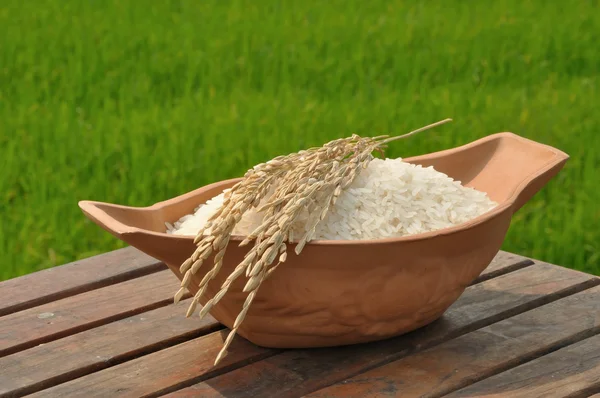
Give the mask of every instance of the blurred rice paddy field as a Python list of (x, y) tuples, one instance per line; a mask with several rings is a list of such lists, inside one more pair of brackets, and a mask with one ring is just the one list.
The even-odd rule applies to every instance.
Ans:
[(453, 147), (496, 132), (509, 131), (564, 150), (572, 156), (563, 172), (516, 215), (503, 249), (600, 275), (600, 154), (600, 8), (598, 1), (556, 2), (511, 0), (483, 1), (384, 1), (152, 0), (84, 0), (3, 0), (0, 4), (0, 214), (0, 280), (122, 247), (122, 243), (87, 220), (77, 206), (77, 200), (90, 199), (130, 205), (149, 205), (220, 179), (238, 176), (258, 162), (356, 132), (365, 135), (398, 134), (450, 116), (454, 123), (392, 145), (389, 156), (404, 157)]

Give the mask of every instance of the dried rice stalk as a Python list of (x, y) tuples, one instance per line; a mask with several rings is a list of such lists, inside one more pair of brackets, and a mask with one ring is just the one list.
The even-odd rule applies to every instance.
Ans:
[(226, 193), (224, 203), (197, 235), (194, 241), (197, 247), (193, 255), (181, 265), (180, 271), (183, 275), (181, 286), (174, 298), (177, 303), (187, 290), (193, 274), (196, 274), (207, 258), (214, 254), (213, 267), (200, 282), (198, 291), (194, 296), (187, 312), (188, 317), (194, 312), (209, 283), (220, 271), (225, 253), (234, 227), (248, 210), (258, 206), (272, 189), (273, 193), (259, 211), (264, 213), (262, 224), (244, 239), (239, 246), (247, 245), (254, 240), (254, 246), (249, 250), (244, 259), (227, 278), (220, 290), (200, 311), (200, 317), (204, 317), (225, 295), (233, 282), (243, 275), (248, 278), (243, 291), (249, 293), (242, 309), (235, 321), (232, 329), (215, 361), (215, 365), (219, 363), (244, 319), (261, 283), (287, 259), (287, 243), (294, 242), (291, 228), (303, 211), (308, 209), (311, 215), (306, 225), (306, 231), (296, 243), (295, 253), (299, 255), (304, 247), (313, 237), (318, 223), (323, 220), (341, 193), (369, 163), (373, 158), (372, 152), (378, 151), (383, 154), (389, 142), (402, 138), (447, 122), (452, 119), (446, 119), (398, 137), (379, 136), (363, 138), (357, 135), (329, 142), (322, 146), (275, 158), (250, 169), (241, 181), (236, 184)]

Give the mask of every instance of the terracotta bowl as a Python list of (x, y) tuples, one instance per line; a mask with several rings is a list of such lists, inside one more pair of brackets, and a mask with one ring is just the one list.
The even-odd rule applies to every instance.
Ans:
[[(469, 222), (454, 227), (408, 237), (360, 241), (314, 241), (308, 244), (300, 256), (290, 255), (285, 266), (280, 267), (262, 286), (238, 333), (251, 342), (264, 347), (291, 348), (346, 345), (393, 337), (421, 327), (439, 318), (488, 265), (500, 249), (513, 214), (550, 180), (563, 166), (569, 156), (554, 148), (525, 139), (511, 133), (499, 133), (453, 149), (407, 159), (411, 163), (434, 167), (466, 185), (487, 193), (499, 206)], [(173, 222), (193, 211), (195, 207), (234, 184), (238, 179), (215, 183), (149, 207), (137, 208), (82, 200), (79, 205), (88, 217), (111, 234), (163, 262), (181, 279), (178, 266), (194, 251), (193, 238), (165, 234), (165, 222)], [(241, 292), (246, 280), (242, 277), (211, 313), (222, 324), (231, 327), (247, 294)], [(207, 293), (201, 300), (202, 305), (214, 295), (227, 276), (242, 259), (249, 247), (239, 248), (240, 236), (231, 240), (222, 270), (209, 286)], [(191, 283), (191, 293), (197, 292), (197, 285), (210, 267), (202, 267)]]

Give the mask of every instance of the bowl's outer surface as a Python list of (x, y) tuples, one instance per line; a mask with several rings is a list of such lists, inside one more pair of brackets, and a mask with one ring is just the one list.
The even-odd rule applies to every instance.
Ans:
[[(508, 133), (499, 133), (454, 149), (408, 159), (409, 162), (430, 166), (470, 186), (485, 192), (499, 204), (496, 209), (460, 226), (409, 237), (366, 241), (314, 241), (306, 246), (300, 256), (289, 255), (286, 263), (264, 281), (238, 333), (255, 344), (268, 347), (289, 348), (345, 345), (392, 337), (421, 327), (439, 318), (464, 290), (487, 266), (500, 249), (513, 214), (550, 180), (563, 166), (569, 156), (558, 150)], [(235, 183), (236, 179), (216, 183), (146, 208), (134, 208), (110, 204), (84, 201), (79, 205), (87, 216), (116, 237), (165, 262), (180, 280), (179, 266), (194, 250), (193, 238), (165, 234), (164, 221), (172, 222), (189, 213), (198, 205)], [(210, 314), (230, 328), (247, 297), (242, 291), (246, 278), (240, 278)], [(239, 239), (232, 239), (228, 246), (222, 269), (211, 283), (201, 301), (202, 305), (215, 294), (249, 248), (238, 248)], [(193, 278), (189, 289), (196, 294), (198, 284), (213, 263), (211, 257)]]

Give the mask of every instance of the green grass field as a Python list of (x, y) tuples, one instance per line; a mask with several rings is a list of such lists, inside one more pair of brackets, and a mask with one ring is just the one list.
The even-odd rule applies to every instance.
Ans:
[(392, 145), (389, 156), (408, 156), (449, 148), (499, 131), (510, 131), (564, 150), (572, 156), (563, 172), (515, 216), (503, 249), (600, 275), (600, 190), (596, 187), (600, 174), (600, 6), (598, 1), (557, 2), (510, 0), (486, 1), (297, 1), (155, 0), (103, 1), (5, 0), (0, 3), (0, 215), (0, 280), (122, 247), (122, 243), (87, 220), (76, 205), (78, 200), (89, 199), (131, 205), (148, 205), (186, 192), (212, 181), (237, 176), (258, 162), (353, 133), (368, 135), (399, 134), (449, 116), (454, 123)]

